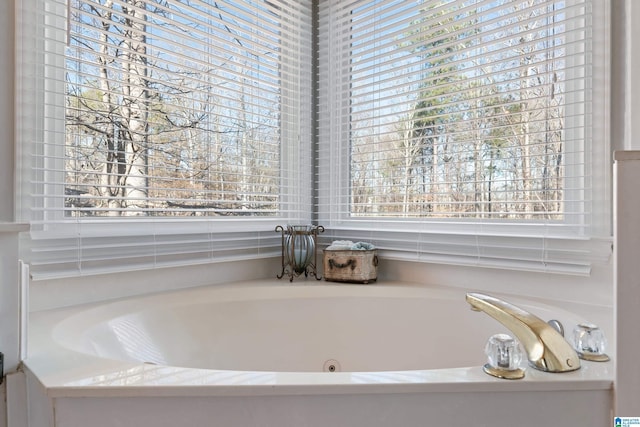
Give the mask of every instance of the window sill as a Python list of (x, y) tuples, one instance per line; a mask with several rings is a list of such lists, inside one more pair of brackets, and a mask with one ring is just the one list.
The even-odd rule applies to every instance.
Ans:
[(328, 244), (333, 240), (367, 241), (375, 245), (378, 249), (381, 258), (397, 260), (526, 271), (541, 272), (586, 276), (590, 275), (593, 264), (609, 264), (612, 254), (612, 237), (601, 238), (515, 235), (449, 233), (445, 232), (407, 231), (393, 231), (378, 229), (365, 230), (356, 228), (341, 227), (327, 229), (321, 237), (321, 244)]

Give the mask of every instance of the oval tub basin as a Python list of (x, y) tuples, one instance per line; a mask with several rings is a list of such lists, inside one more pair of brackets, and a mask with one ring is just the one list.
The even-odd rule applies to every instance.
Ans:
[[(269, 287), (212, 289), (195, 293), (187, 291), (182, 295), (164, 296), (120, 303), (81, 312), (60, 323), (53, 331), (54, 339), (64, 346), (79, 352), (106, 358), (182, 367), (247, 371), (316, 372), (326, 370), (328, 360), (336, 370), (349, 372), (439, 369), (480, 365), (484, 360), (483, 348), (486, 341), (494, 332), (508, 332), (497, 322), (484, 314), (471, 311), (464, 299), (464, 292), (437, 290), (425, 291), (417, 288), (384, 286), (315, 285), (311, 286), (286, 285)], [(522, 302), (523, 306), (544, 319), (562, 319), (569, 332), (580, 319), (568, 312), (540, 304)]]
[[(513, 417), (522, 414), (530, 418), (517, 423), (522, 426), (579, 421), (583, 425), (601, 425), (609, 417), (613, 363), (583, 362), (580, 370), (561, 374), (542, 373), (527, 366), (524, 380), (512, 381), (490, 377), (483, 372), (485, 342), (493, 334), (508, 331), (485, 313), (473, 312), (465, 300), (465, 290), (398, 283), (355, 285), (268, 280), (192, 289), (32, 314), (29, 357), (24, 363), (31, 396), (39, 396), (44, 403), (32, 419), (72, 426), (89, 416), (93, 427), (117, 425), (166, 426), (183, 423), (182, 416), (193, 417), (195, 410), (203, 425), (327, 426), (390, 426), (387, 412), (393, 408), (396, 425), (425, 425), (422, 421), (512, 426)], [(495, 294), (546, 320), (558, 319), (568, 332), (584, 318), (550, 303)], [(112, 420), (113, 414), (126, 414), (126, 419)], [(330, 401), (333, 409), (325, 411)]]

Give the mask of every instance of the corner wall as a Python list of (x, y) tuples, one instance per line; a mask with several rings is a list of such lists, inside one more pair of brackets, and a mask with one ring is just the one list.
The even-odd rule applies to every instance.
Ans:
[(615, 259), (614, 284), (614, 300), (616, 339), (616, 377), (614, 395), (614, 416), (640, 416), (640, 366), (637, 361), (640, 356), (640, 343), (637, 338), (640, 321), (640, 266), (638, 254), (640, 250), (640, 197), (637, 186), (640, 181), (640, 119), (640, 80), (636, 77), (640, 66), (640, 28), (637, 24), (640, 20), (640, 2), (633, 0), (613, 1), (614, 24), (612, 45), (614, 73), (613, 77), (612, 136), (615, 149), (624, 150), (615, 154), (614, 229)]
[(0, 221), (14, 221), (14, 216), (14, 97), (14, 68), (15, 56), (14, 52), (15, 16), (14, 0), (1, 0), (0, 5), (0, 125), (0, 201)]
[(637, 338), (640, 321), (640, 265), (639, 260), (640, 236), (640, 220), (638, 216), (640, 209), (640, 195), (637, 190), (637, 184), (640, 180), (640, 151), (621, 151), (616, 153), (615, 175), (616, 179), (615, 226), (614, 236), (615, 242), (615, 299), (614, 312), (616, 336), (616, 368), (614, 416), (640, 417), (640, 366), (637, 361), (640, 354), (640, 342)]

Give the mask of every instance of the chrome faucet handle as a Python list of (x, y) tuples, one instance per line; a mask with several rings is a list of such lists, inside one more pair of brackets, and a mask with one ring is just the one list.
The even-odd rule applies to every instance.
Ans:
[(467, 293), (466, 300), (473, 310), (482, 311), (495, 319), (509, 329), (518, 339), (526, 352), (530, 365), (536, 369), (548, 372), (567, 372), (576, 370), (580, 368), (580, 361), (577, 353), (558, 331), (538, 317), (510, 303), (491, 296), (479, 293)]

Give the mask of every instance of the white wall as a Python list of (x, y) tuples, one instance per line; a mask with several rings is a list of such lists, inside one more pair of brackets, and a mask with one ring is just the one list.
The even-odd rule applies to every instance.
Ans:
[(13, 103), (14, 93), (14, 0), (2, 0), (0, 4), (0, 201), (0, 221), (12, 221), (14, 217), (13, 193), (14, 157), (13, 145), (14, 137), (14, 107)]
[[(618, 179), (616, 187), (615, 212), (617, 219), (615, 229), (616, 260), (615, 277), (615, 323), (617, 342), (616, 378), (614, 412), (614, 416), (640, 416), (640, 366), (637, 361), (640, 356), (640, 343), (638, 339), (638, 327), (640, 323), (640, 265), (637, 260), (640, 249), (640, 224), (638, 212), (640, 208), (640, 197), (637, 186), (640, 181), (640, 151), (617, 153), (616, 172)], [(624, 83), (624, 90), (618, 92), (623, 99), (624, 110), (614, 112), (614, 117), (624, 118), (619, 126), (621, 130), (617, 148), (627, 150), (640, 150), (640, 81), (638, 73), (640, 67), (640, 1), (628, 0), (621, 4), (616, 4), (624, 15), (616, 23), (624, 24), (614, 32), (614, 46), (624, 50), (625, 54), (616, 65), (620, 72), (619, 76)]]
[[(13, 125), (14, 117), (13, 111), (14, 51), (13, 47), (14, 21), (14, 4), (13, 0), (0, 1), (0, 201), (0, 351), (5, 353), (6, 361), (5, 371), (15, 370), (18, 360), (18, 323), (17, 242), (16, 235), (12, 228), (4, 223), (13, 221), (14, 217), (13, 193), (14, 155), (13, 147), (14, 135)], [(0, 387), (0, 427), (6, 426), (6, 383)]]
[(640, 342), (637, 338), (640, 321), (640, 263), (638, 263), (638, 248), (640, 248), (640, 222), (637, 215), (640, 210), (640, 195), (637, 190), (637, 184), (640, 180), (640, 151), (616, 152), (616, 175), (619, 179), (616, 185), (616, 198), (615, 209), (617, 221), (614, 234), (616, 250), (615, 287), (615, 324), (616, 334), (619, 338), (616, 342), (616, 357), (615, 416), (640, 416), (640, 366), (637, 361), (640, 354)]
[(625, 12), (626, 29), (625, 40), (625, 56), (623, 60), (625, 72), (625, 109), (623, 114), (625, 126), (625, 133), (623, 141), (623, 150), (640, 150), (640, 76), (639, 72), (640, 68), (640, 27), (638, 24), (640, 21), (640, 2), (632, 0), (627, 0), (625, 3), (626, 7)]

